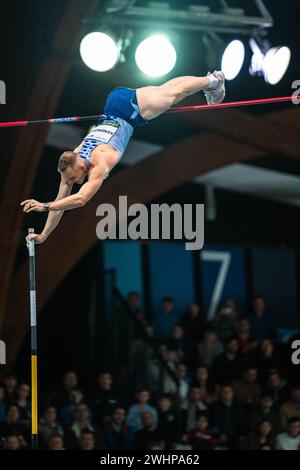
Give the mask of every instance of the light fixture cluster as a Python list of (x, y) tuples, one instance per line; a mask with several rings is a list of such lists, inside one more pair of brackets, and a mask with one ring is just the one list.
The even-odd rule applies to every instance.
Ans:
[[(138, 68), (145, 74), (151, 77), (156, 77), (163, 76), (172, 71), (176, 64), (177, 56), (176, 49), (168, 37), (163, 34), (154, 34), (142, 40), (136, 49), (135, 56), (135, 61)], [(272, 47), (266, 42), (251, 38), (249, 42), (252, 52), (252, 57), (249, 71), (252, 76), (256, 75), (263, 76), (266, 82), (271, 85), (279, 83), (284, 76), (288, 68), (291, 58), (291, 52), (289, 48), (284, 46), (276, 47)], [(114, 68), (124, 55), (122, 52), (122, 41), (116, 41), (109, 34), (102, 32), (92, 32), (83, 38), (80, 45), (80, 54), (83, 61), (89, 68), (99, 72), (104, 72)], [(244, 41), (238, 39), (234, 39), (225, 45), (218, 59), (219, 64), (215, 64), (216, 68), (221, 68), (225, 74), (227, 80), (233, 80), (238, 76), (245, 62), (246, 50)]]

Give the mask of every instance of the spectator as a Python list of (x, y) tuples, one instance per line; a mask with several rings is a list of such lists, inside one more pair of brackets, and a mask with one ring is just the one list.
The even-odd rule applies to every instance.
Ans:
[(253, 305), (253, 313), (249, 316), (249, 320), (251, 327), (252, 335), (255, 340), (260, 340), (266, 338), (270, 338), (272, 333), (271, 325), (270, 324), (268, 318), (266, 314), (266, 303), (264, 297), (259, 295), (254, 298)]
[(177, 441), (181, 439), (179, 432), (179, 424), (176, 412), (174, 408), (171, 395), (167, 394), (164, 394), (159, 397), (158, 404), (158, 427), (162, 435), (168, 446), (168, 447)]
[(179, 359), (182, 360), (186, 358), (187, 353), (187, 349), (184, 334), (184, 332), (181, 326), (177, 325), (175, 325), (172, 330), (171, 335), (166, 342), (167, 347), (171, 350), (176, 351)]
[(39, 431), (45, 444), (49, 442), (50, 437), (53, 435), (57, 435), (64, 436), (64, 432), (63, 428), (57, 419), (57, 411), (55, 407), (49, 406), (45, 411), (42, 418), (40, 420), (39, 427)]
[(240, 358), (238, 354), (238, 343), (236, 338), (229, 338), (226, 343), (226, 348), (225, 352), (215, 358), (212, 368), (212, 372), (217, 384), (223, 384), (230, 383), (234, 380), (236, 380), (239, 378), (241, 370), (241, 362)]
[(146, 389), (141, 389), (137, 394), (137, 403), (133, 405), (129, 408), (126, 422), (129, 427), (135, 432), (140, 430), (143, 428), (142, 413), (146, 412), (150, 413), (153, 417), (154, 426), (156, 427), (158, 418), (157, 410), (148, 403), (150, 400), (150, 392)]
[(259, 374), (262, 380), (265, 380), (270, 370), (272, 370), (276, 367), (280, 367), (281, 363), (280, 358), (276, 352), (273, 341), (267, 338), (262, 340), (257, 351), (255, 359), (259, 372)]
[(179, 398), (182, 400), (185, 400), (188, 394), (189, 388), (189, 386), (187, 378), (187, 374), (188, 370), (186, 365), (182, 363), (178, 363), (176, 366), (175, 372), (175, 376), (178, 384), (175, 383), (174, 380), (169, 380), (168, 384), (165, 383), (163, 392), (166, 393), (172, 394), (176, 394), (178, 389)]
[(196, 424), (196, 426), (189, 430), (187, 438), (188, 442), (191, 444), (193, 449), (200, 450), (211, 450), (215, 448), (216, 441), (211, 431), (209, 431), (209, 423), (208, 419), (206, 415), (203, 415), (198, 417)]
[(300, 419), (300, 386), (296, 387), (294, 387), (292, 391), (290, 396), (290, 400), (283, 404), (280, 408), (280, 417), (282, 429), (285, 430), (287, 429), (288, 420), (293, 417), (296, 417)]
[(197, 348), (197, 350), (201, 363), (208, 367), (208, 368), (212, 366), (214, 359), (221, 354), (224, 350), (222, 343), (218, 340), (215, 330), (210, 329), (205, 332), (203, 341), (201, 341)]
[(212, 423), (214, 427), (216, 427), (221, 435), (223, 442), (226, 442), (229, 447), (232, 448), (234, 447), (237, 437), (240, 436), (242, 427), (242, 417), (241, 410), (237, 403), (235, 402), (233, 389), (231, 385), (226, 385), (221, 388), (221, 395), (219, 400), (215, 403), (212, 412)]
[(22, 442), (17, 435), (9, 435), (5, 440), (3, 444), (3, 449), (6, 450), (21, 450), (25, 447), (22, 447)]
[(71, 395), (74, 390), (78, 389), (78, 378), (77, 374), (73, 371), (67, 371), (63, 377), (61, 386), (56, 390), (52, 391), (49, 395), (46, 401), (46, 406), (51, 406), (49, 405), (55, 406), (58, 410), (64, 405), (71, 403)]
[(25, 383), (22, 383), (18, 386), (16, 395), (17, 395), (16, 401), (16, 405), (18, 406), (20, 413), (20, 419), (23, 423), (25, 425), (29, 425), (29, 422), (31, 418), (31, 408), (30, 393), (30, 389), (29, 385)]
[(182, 421), (184, 424), (183, 430), (188, 431), (195, 427), (200, 414), (208, 410), (204, 400), (204, 393), (201, 389), (196, 387), (192, 387), (188, 399), (183, 403), (182, 408)]
[(48, 449), (51, 450), (65, 450), (63, 437), (59, 435), (53, 434), (50, 438), (48, 444)]
[(264, 421), (268, 421), (272, 424), (272, 428), (274, 433), (278, 433), (280, 426), (278, 411), (274, 406), (274, 403), (272, 397), (268, 395), (263, 395), (251, 414), (249, 426), (252, 431), (258, 426), (260, 422)]
[(234, 387), (235, 395), (237, 400), (241, 405), (252, 406), (256, 404), (260, 398), (261, 394), (261, 386), (257, 383), (257, 379), (258, 373), (256, 367), (249, 367), (243, 372), (242, 379), (234, 382)]
[(256, 346), (256, 342), (252, 339), (251, 328), (249, 321), (245, 318), (243, 318), (238, 321), (237, 328), (237, 338), (239, 346), (239, 350), (244, 364), (248, 364), (251, 360), (254, 354), (254, 350)]
[(208, 368), (205, 366), (200, 366), (196, 369), (195, 373), (195, 377), (192, 385), (198, 388), (200, 388), (203, 393), (203, 398), (205, 403), (210, 404), (214, 402), (216, 398), (216, 387), (211, 378), (211, 374), (209, 372)]
[(279, 371), (274, 369), (269, 371), (265, 388), (265, 393), (271, 396), (273, 400), (276, 405), (280, 405), (287, 401), (289, 397), (289, 391), (287, 381), (284, 379)]
[(66, 404), (61, 407), (60, 414), (60, 419), (63, 424), (67, 426), (71, 426), (73, 424), (74, 418), (74, 410), (76, 405), (84, 402), (84, 397), (83, 392), (79, 389), (75, 389), (71, 391), (70, 396), (70, 403)]
[(85, 403), (81, 403), (74, 406), (74, 421), (70, 429), (70, 435), (69, 437), (70, 441), (70, 445), (74, 448), (78, 447), (80, 438), (83, 431), (87, 430), (94, 433), (96, 432), (96, 428), (91, 422), (90, 415), (90, 411), (88, 407)]
[(79, 450), (95, 450), (96, 448), (95, 437), (93, 432), (87, 430), (82, 432), (79, 441)]
[(0, 385), (0, 422), (4, 421), (5, 420), (6, 412), (5, 393), (5, 389), (4, 386)]
[(272, 431), (272, 425), (270, 421), (264, 420), (257, 426), (256, 430), (241, 440), (239, 447), (239, 449), (244, 450), (258, 450), (263, 445), (267, 445), (274, 449), (275, 442)]
[(193, 344), (197, 344), (202, 338), (205, 325), (205, 321), (201, 313), (200, 307), (196, 302), (190, 304), (187, 311), (181, 319), (181, 324), (186, 334), (187, 341), (191, 342)]
[(25, 445), (27, 445), (29, 441), (29, 434), (25, 426), (21, 423), (20, 418), (20, 413), (18, 407), (15, 405), (9, 405), (7, 409), (6, 420), (0, 423), (0, 437), (8, 437), (9, 435), (13, 435), (22, 436), (25, 442)]
[[(149, 450), (152, 445), (159, 442), (164, 442), (164, 440), (160, 432), (158, 431), (152, 414), (148, 412), (144, 411), (141, 416), (143, 425), (141, 430), (137, 431), (134, 436), (135, 449), (140, 450)], [(165, 447), (165, 442), (164, 444)]]
[(213, 323), (218, 337), (221, 341), (226, 342), (230, 338), (234, 336), (236, 332), (236, 319), (235, 314), (232, 307), (226, 307), (224, 306), (219, 309), (216, 318)]
[(300, 444), (300, 421), (299, 417), (292, 417), (288, 419), (286, 431), (278, 435), (276, 439), (276, 450), (299, 450)]
[(173, 299), (170, 297), (164, 297), (161, 304), (161, 309), (157, 312), (154, 318), (154, 337), (159, 340), (164, 340), (168, 338), (171, 334), (173, 328), (177, 323), (179, 318), (178, 314), (175, 309)]
[(129, 427), (125, 423), (125, 409), (118, 407), (112, 412), (110, 422), (104, 425), (102, 429), (102, 434), (105, 446), (107, 449), (116, 450), (133, 449), (133, 434)]
[(17, 391), (16, 393), (17, 385), (17, 379), (15, 375), (11, 373), (8, 373), (4, 379), (5, 396), (5, 400), (7, 404), (14, 404), (17, 398)]
[(107, 372), (102, 372), (99, 376), (97, 389), (95, 394), (95, 398), (93, 404), (93, 410), (95, 417), (95, 422), (100, 425), (104, 424), (109, 421), (109, 417), (115, 407), (121, 405), (121, 399), (119, 393), (116, 391), (111, 373)]

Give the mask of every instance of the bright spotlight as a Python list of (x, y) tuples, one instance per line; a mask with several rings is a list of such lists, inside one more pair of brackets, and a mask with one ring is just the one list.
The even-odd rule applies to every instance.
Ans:
[(83, 61), (90, 69), (100, 72), (104, 72), (114, 67), (118, 60), (120, 53), (119, 49), (117, 45), (111, 37), (104, 33), (98, 32), (94, 32), (85, 36), (82, 40), (80, 46), (80, 54)]
[(250, 43), (253, 53), (250, 69), (250, 74), (255, 75), (263, 75), (265, 80), (268, 84), (275, 85), (281, 81), (285, 74), (289, 66), (291, 58), (291, 50), (287, 47), (274, 47), (266, 49), (264, 53), (254, 39), (250, 39)]
[(291, 50), (287, 47), (274, 47), (269, 50), (266, 54), (264, 58), (264, 73), (265, 81), (271, 85), (275, 85), (281, 81), (285, 74), (289, 66), (291, 58)]
[(175, 66), (177, 57), (175, 48), (165, 36), (161, 35), (154, 35), (147, 38), (140, 43), (136, 50), (135, 57), (136, 63), (140, 70), (147, 75), (154, 77), (162, 76), (170, 72)]
[(245, 55), (245, 48), (243, 43), (239, 40), (235, 40), (230, 42), (223, 53), (222, 62), (221, 68), (224, 73), (227, 80), (232, 80), (236, 78), (240, 72), (242, 67), (244, 63)]

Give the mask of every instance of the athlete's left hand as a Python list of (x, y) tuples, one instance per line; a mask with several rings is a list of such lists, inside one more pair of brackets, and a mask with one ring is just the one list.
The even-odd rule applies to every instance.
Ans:
[(23, 211), (27, 213), (34, 211), (40, 212), (44, 212), (46, 210), (43, 203), (41, 203), (33, 199), (22, 201), (20, 205), (23, 206)]

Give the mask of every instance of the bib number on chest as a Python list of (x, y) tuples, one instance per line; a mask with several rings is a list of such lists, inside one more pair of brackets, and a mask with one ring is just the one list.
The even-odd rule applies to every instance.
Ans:
[(98, 124), (96, 128), (90, 133), (88, 137), (98, 139), (107, 144), (114, 135), (120, 126), (119, 122), (113, 121), (105, 121), (102, 123)]

